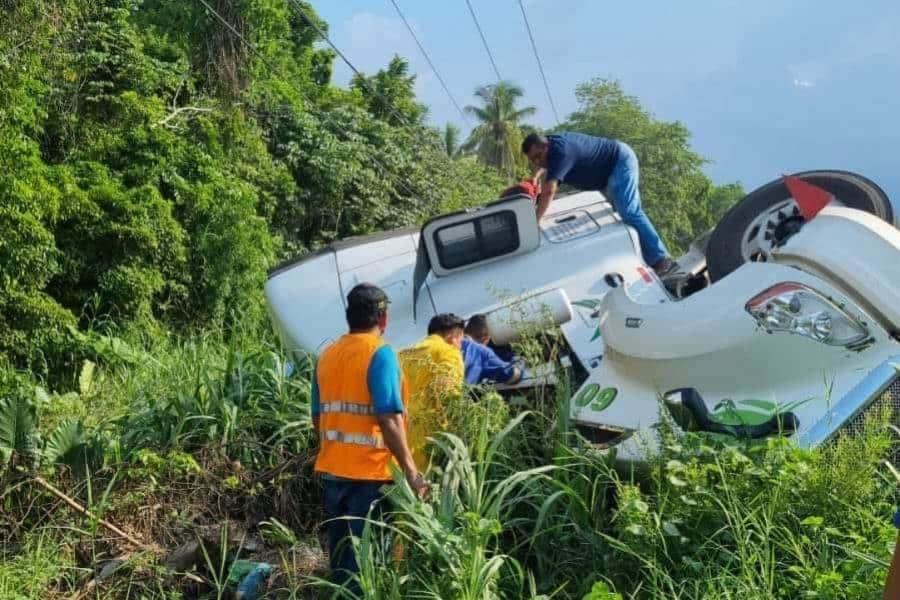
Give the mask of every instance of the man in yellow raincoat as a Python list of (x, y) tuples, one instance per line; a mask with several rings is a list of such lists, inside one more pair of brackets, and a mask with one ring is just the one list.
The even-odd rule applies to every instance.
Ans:
[(402, 369), (407, 379), (409, 394), (409, 422), (408, 441), (415, 463), (424, 469), (428, 462), (427, 438), (445, 429), (447, 425), (445, 405), (448, 398), (461, 393), (464, 379), (464, 366), (460, 348), (464, 334), (464, 321), (454, 314), (440, 314), (432, 318), (428, 327), (428, 336), (412, 347), (399, 352), (399, 357)]

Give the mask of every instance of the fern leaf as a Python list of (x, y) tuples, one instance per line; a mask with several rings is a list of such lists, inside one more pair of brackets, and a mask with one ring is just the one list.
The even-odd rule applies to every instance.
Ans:
[(20, 393), (9, 397), (0, 399), (0, 458), (5, 466), (14, 454), (27, 457), (33, 453), (36, 447), (36, 405)]
[(73, 456), (77, 454), (78, 450), (83, 448), (85, 444), (84, 431), (81, 422), (75, 419), (66, 419), (60, 423), (50, 435), (45, 443), (43, 455), (46, 462), (53, 463), (59, 462), (68, 463)]

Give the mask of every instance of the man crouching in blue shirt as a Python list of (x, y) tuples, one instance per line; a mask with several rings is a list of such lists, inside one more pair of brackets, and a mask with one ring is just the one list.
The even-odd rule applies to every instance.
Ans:
[(466, 383), (473, 385), (486, 381), (505, 384), (513, 384), (519, 382), (522, 376), (522, 371), (518, 366), (500, 359), (494, 351), (487, 345), (491, 339), (486, 317), (478, 314), (472, 316), (467, 322), (461, 348), (464, 363)]
[(522, 143), (522, 151), (528, 158), (535, 170), (534, 183), (544, 174), (544, 182), (537, 200), (537, 216), (539, 221), (547, 211), (560, 183), (565, 183), (582, 190), (607, 191), (609, 198), (625, 223), (637, 231), (644, 260), (661, 277), (676, 275), (678, 264), (670, 258), (659, 235), (642, 208), (639, 190), (639, 170), (637, 157), (632, 149), (625, 143), (611, 139), (569, 132), (545, 136), (535, 133), (529, 134)]

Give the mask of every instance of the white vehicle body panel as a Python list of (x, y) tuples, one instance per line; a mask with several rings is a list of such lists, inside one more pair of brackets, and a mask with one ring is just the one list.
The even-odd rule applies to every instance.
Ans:
[[(376, 284), (386, 292), (391, 300), (390, 327), (392, 339), (414, 339), (421, 336), (421, 330), (418, 324), (422, 319), (426, 323), (435, 313), (427, 297), (419, 299), (418, 318), (414, 320), (412, 306), (413, 299), (412, 284), (414, 263), (410, 261), (410, 256), (415, 257), (415, 246), (410, 240), (408, 246), (412, 248), (411, 252), (395, 255), (373, 262), (340, 273), (340, 283), (342, 290), (348, 291), (360, 283), (367, 282)], [(343, 313), (341, 309), (339, 321), (343, 322)], [(337, 307), (343, 309), (343, 302)]]
[[(618, 273), (634, 293), (646, 301), (665, 302), (668, 296), (653, 274), (641, 261), (634, 231), (622, 225), (607, 201), (598, 192), (584, 192), (560, 198), (540, 225), (541, 243), (534, 252), (493, 261), (443, 277), (429, 275), (418, 299), (415, 320), (412, 312), (413, 274), (419, 235), (408, 231), (356, 243), (351, 239), (312, 258), (278, 269), (270, 275), (265, 291), (274, 322), (289, 350), (318, 353), (323, 342), (337, 337), (345, 330), (344, 297), (353, 286), (361, 282), (373, 283), (383, 288), (391, 298), (390, 323), (385, 338), (397, 348), (411, 345), (423, 336), (429, 319), (436, 312), (453, 312), (465, 317), (478, 313), (487, 313), (509, 304), (514, 299), (560, 288), (574, 301), (603, 294), (611, 288), (602, 278), (608, 273)], [(600, 356), (602, 349), (597, 340), (591, 340), (595, 328), (582, 319), (577, 318), (562, 328), (570, 342), (584, 353)], [(568, 233), (562, 230), (568, 222), (556, 224), (574, 213), (588, 216), (596, 227), (588, 231)]]
[[(776, 405), (789, 404), (800, 423), (793, 436), (799, 443), (820, 444), (877, 393), (895, 380), (888, 365), (900, 358), (900, 231), (862, 212), (837, 206), (828, 207), (781, 248), (770, 263), (746, 263), (722, 280), (682, 300), (673, 299), (641, 257), (635, 232), (621, 223), (608, 202), (597, 192), (582, 192), (559, 199), (539, 226), (540, 239), (536, 249), (437, 276), (433, 270), (423, 282), (413, 318), (414, 272), (420, 235), (410, 229), (369, 239), (343, 241), (320, 254), (273, 272), (265, 290), (274, 322), (289, 350), (318, 353), (325, 343), (345, 332), (344, 296), (356, 283), (371, 282), (385, 289), (391, 299), (387, 340), (396, 347), (405, 347), (422, 338), (431, 315), (451, 311), (465, 318), (476, 313), (497, 313), (522, 298), (547, 293), (554, 299), (556, 318), (574, 357), (588, 374), (580, 389), (593, 385), (615, 388), (615, 399), (598, 410), (571, 402), (571, 416), (576, 424), (639, 432), (618, 445), (620, 457), (635, 460), (653, 444), (652, 430), (660, 421), (661, 395), (678, 388), (696, 389), (711, 412), (724, 401), (766, 401)], [(866, 326), (870, 338), (856, 349), (828, 345), (800, 335), (765, 332), (745, 308), (748, 301), (771, 286), (792, 281), (814, 289)], [(614, 273), (622, 283), (609, 280)]]
[[(623, 401), (614, 402), (599, 413), (586, 406), (573, 408), (574, 421), (631, 430), (648, 429), (658, 422), (662, 394), (678, 388), (696, 388), (711, 409), (724, 400), (762, 400), (781, 405), (804, 401), (793, 409), (801, 424), (794, 436), (799, 439), (827, 412), (829, 406), (848, 393), (867, 373), (900, 354), (900, 345), (876, 322), (831, 285), (814, 276), (786, 266), (749, 262), (718, 283), (680, 302), (662, 305), (638, 305), (619, 289), (607, 295), (600, 316), (606, 354), (599, 368), (592, 371), (586, 384), (614, 385)], [(784, 333), (768, 333), (759, 328), (743, 307), (748, 300), (773, 285), (786, 281), (801, 282), (832, 298), (866, 324), (873, 339), (869, 346), (859, 351), (824, 344), (805, 337)], [(644, 319), (640, 329), (629, 329), (624, 326), (625, 314)], [(619, 449), (627, 459), (626, 449)]]
[(303, 351), (317, 353), (336, 336), (337, 315), (344, 305), (344, 296), (340, 284), (336, 255), (329, 251), (304, 260), (302, 272), (285, 273), (268, 281), (265, 290), (267, 302), (285, 346), (291, 352)]
[[(572, 406), (575, 422), (632, 430), (647, 430), (658, 422), (662, 403), (649, 401), (677, 388), (696, 388), (711, 409), (724, 400), (764, 400), (781, 405), (802, 402), (791, 408), (801, 424), (793, 436), (799, 442), (813, 437), (812, 429), (825, 427), (834, 404), (849, 396), (869, 374), (900, 360), (900, 346), (896, 338), (900, 321), (883, 318), (897, 309), (900, 260), (900, 231), (861, 211), (829, 206), (776, 254), (776, 263), (747, 263), (715, 285), (674, 304), (647, 305), (634, 301), (625, 290), (615, 290), (605, 297), (599, 317), (605, 346), (605, 358), (585, 384), (615, 385), (620, 396), (641, 401), (614, 402), (599, 412), (588, 406)], [(764, 290), (783, 282), (798, 282), (817, 290), (866, 326), (872, 338), (865, 347), (855, 350), (824, 344), (803, 336), (763, 331), (745, 310), (745, 303)], [(652, 442), (654, 436), (642, 436), (619, 447), (620, 457), (637, 460)], [(627, 317), (642, 319), (638, 330), (626, 327)], [(818, 276), (800, 269), (799, 264), (818, 272)], [(834, 421), (832, 433), (842, 422)]]

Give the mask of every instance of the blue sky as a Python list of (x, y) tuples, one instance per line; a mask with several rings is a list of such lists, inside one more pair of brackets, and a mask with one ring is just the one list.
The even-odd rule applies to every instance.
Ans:
[[(647, 0), (622, 3), (587, 0), (526, 0), (526, 6), (559, 110), (563, 117), (576, 108), (575, 86), (594, 77), (614, 77), (659, 118), (682, 121), (692, 132), (694, 148), (712, 161), (707, 170), (717, 183), (741, 181), (748, 190), (785, 172), (814, 168), (839, 168), (858, 171), (878, 182), (899, 205), (900, 191), (900, 3), (895, 0)], [(357, 66), (370, 73), (385, 65), (395, 53), (410, 59), (420, 99), (430, 107), (430, 119), (438, 125), (450, 121), (465, 127), (388, 0), (313, 0), (313, 5), (329, 23), (332, 38)], [(471, 104), (474, 87), (495, 79), (464, 0), (397, 0), (459, 103)], [(471, 0), (504, 77), (526, 88), (526, 102), (539, 108), (535, 123), (549, 127), (553, 120), (516, 0)], [(350, 71), (337, 61), (334, 81), (345, 84)]]

